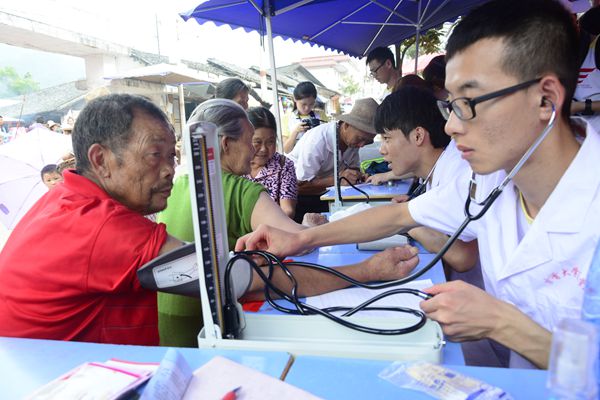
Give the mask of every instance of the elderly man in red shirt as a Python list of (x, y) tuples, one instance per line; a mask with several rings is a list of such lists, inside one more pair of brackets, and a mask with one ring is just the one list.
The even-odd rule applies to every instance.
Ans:
[(164, 209), (171, 190), (174, 171), (175, 135), (166, 115), (155, 105), (142, 97), (126, 95), (112, 95), (92, 101), (82, 112), (76, 123), (73, 141), (78, 169), (64, 171), (64, 183), (42, 197), (17, 225), (0, 255), (0, 335), (82, 341), (158, 345), (156, 294), (141, 287), (136, 275), (137, 269), (163, 252), (179, 246), (181, 242), (168, 237), (164, 225), (154, 223), (143, 216)]

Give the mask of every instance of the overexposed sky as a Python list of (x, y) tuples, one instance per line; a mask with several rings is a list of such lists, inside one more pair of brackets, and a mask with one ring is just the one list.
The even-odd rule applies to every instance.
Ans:
[[(227, 26), (216, 27), (213, 23), (198, 24), (194, 21), (183, 22), (178, 13), (193, 9), (202, 0), (107, 0), (99, 1), (63, 0), (20, 0), (16, 2), (6, 2), (0, 6), (0, 11), (11, 13), (38, 21), (59, 26), (64, 29), (93, 36), (104, 40), (150, 52), (181, 58), (201, 61), (207, 58), (216, 58), (243, 66), (260, 65), (262, 54), (259, 35), (255, 32), (246, 32), (242, 29), (233, 30)], [(275, 38), (276, 65), (280, 66), (287, 65), (304, 57), (335, 53), (316, 47)]]

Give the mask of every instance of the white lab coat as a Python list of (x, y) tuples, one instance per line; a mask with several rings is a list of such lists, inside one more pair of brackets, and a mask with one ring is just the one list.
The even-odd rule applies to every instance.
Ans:
[[(462, 236), (463, 240), (478, 239), (480, 257), (486, 290), (496, 297), (514, 305), (546, 329), (553, 330), (563, 317), (579, 317), (581, 309), (585, 279), (593, 253), (600, 236), (600, 175), (598, 171), (598, 161), (600, 154), (600, 135), (588, 124), (586, 137), (578, 153), (520, 242), (517, 235), (517, 225), (518, 213), (522, 212), (516, 188), (511, 182), (483, 217), (469, 225)], [(437, 190), (433, 189), (408, 204), (412, 217), (419, 223), (450, 234), (457, 228), (464, 218), (464, 204), (468, 190), (468, 175), (464, 175), (451, 184)], [(505, 171), (478, 177), (478, 198), (482, 199), (505, 177)], [(530, 363), (513, 352), (510, 363), (511, 367), (531, 367)]]
[[(320, 125), (306, 132), (297, 143), (293, 150), (286, 156), (294, 162), (294, 164), (298, 181), (309, 181), (314, 179), (333, 175), (334, 167), (334, 146), (336, 131), (336, 121)], [(340, 171), (347, 166), (358, 168), (359, 160), (358, 148), (352, 148), (348, 147), (342, 154), (340, 159)]]

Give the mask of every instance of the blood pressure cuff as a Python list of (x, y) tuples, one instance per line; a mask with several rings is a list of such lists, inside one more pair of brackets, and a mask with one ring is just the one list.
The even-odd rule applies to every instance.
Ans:
[[(200, 288), (197, 259), (194, 242), (177, 248), (154, 259), (139, 268), (137, 272), (138, 279), (142, 287), (151, 290), (200, 298)], [(230, 286), (232, 298), (238, 299), (246, 293), (252, 282), (252, 269), (249, 263), (241, 258), (234, 263)]]
[(200, 298), (200, 292), (197, 261), (194, 242), (177, 248), (154, 259), (139, 268), (137, 272), (138, 279), (142, 287), (151, 290)]

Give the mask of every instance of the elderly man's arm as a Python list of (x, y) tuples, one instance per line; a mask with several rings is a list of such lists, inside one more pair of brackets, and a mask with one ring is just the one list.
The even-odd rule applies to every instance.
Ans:
[(170, 235), (167, 235), (167, 238), (165, 242), (161, 248), (158, 255), (161, 255), (173, 250), (185, 244), (184, 242), (178, 239), (177, 239)]
[[(388, 249), (375, 255), (364, 261), (354, 264), (335, 268), (336, 270), (360, 282), (385, 281), (399, 279), (408, 275), (418, 263), (417, 248), (410, 246), (404, 246)], [(298, 283), (298, 292), (300, 296), (312, 296), (351, 286), (348, 282), (325, 272), (296, 266), (290, 269)], [(264, 283), (254, 271), (252, 284), (243, 299), (248, 301), (264, 299)], [(275, 268), (272, 281), (275, 285), (287, 293), (291, 292), (291, 284), (286, 275), (280, 269)]]
[(552, 337), (551, 333), (536, 323), (514, 306), (495, 298), (479, 288), (461, 281), (452, 282), (436, 285), (424, 291), (434, 295), (432, 299), (420, 303), (421, 309), (426, 313), (428, 317), (440, 323), (445, 335), (451, 340), (460, 342), (488, 338), (492, 339), (506, 346), (524, 357), (540, 368), (547, 368)]

